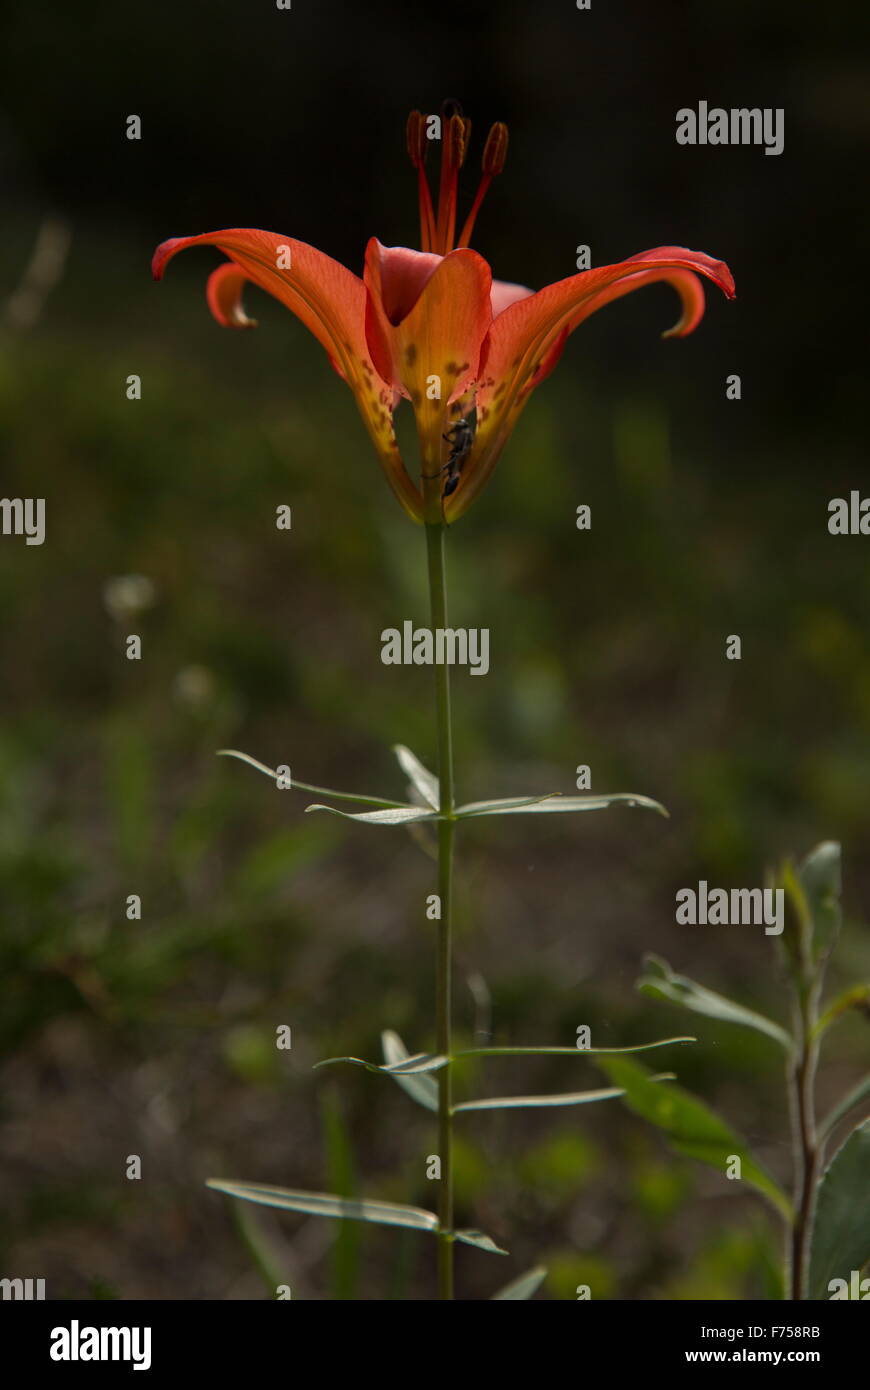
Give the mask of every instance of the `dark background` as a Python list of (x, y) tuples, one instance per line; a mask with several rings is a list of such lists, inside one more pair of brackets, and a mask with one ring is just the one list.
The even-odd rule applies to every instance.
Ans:
[[(604, 1046), (693, 1031), (700, 1044), (666, 1056), (681, 1078), (722, 1111), (784, 1182), (790, 1165), (779, 1058), (765, 1040), (652, 1003), (633, 992), (644, 951), (782, 1018), (785, 1000), (769, 941), (756, 928), (677, 928), (673, 893), (686, 884), (761, 884), (765, 867), (826, 837), (843, 841), (847, 924), (832, 984), (866, 977), (870, 726), (866, 539), (827, 535), (827, 501), (865, 485), (868, 19), (859, 5), (728, 4), (481, 4), (186, 4), (10, 7), (2, 48), (3, 324), (0, 358), (3, 496), (46, 497), (48, 534), (41, 549), (4, 537), (0, 551), (2, 694), (0, 819), (3, 1273), (47, 1277), (53, 1297), (246, 1298), (263, 1292), (226, 1201), (203, 1188), (212, 1175), (433, 1204), (423, 1165), (435, 1142), (429, 1118), (388, 1081), (356, 1070), (311, 1073), (311, 1062), (341, 1052), (377, 1059), (381, 1028), (397, 1028), (413, 1051), (432, 1044), (431, 864), (407, 836), (301, 815), (306, 800), (212, 754), (232, 744), (315, 783), (401, 796), (392, 742), (435, 758), (428, 673), (380, 665), (380, 630), (425, 613), (423, 538), (390, 496), (348, 393), (318, 347), (278, 304), (251, 293), (257, 333), (221, 332), (202, 295), (214, 252), (189, 252), (154, 286), (147, 267), (159, 240), (226, 226), (266, 227), (311, 242), (360, 273), (366, 239), (418, 245), (415, 181), (403, 147), (406, 112), (458, 97), (475, 126), (463, 192), (471, 199), (485, 129), (497, 118), (511, 125), (509, 161), (481, 213), (475, 244), (500, 277), (537, 287), (572, 273), (579, 242), (599, 265), (659, 244), (684, 244), (728, 261), (738, 284), (733, 304), (710, 288), (706, 319), (689, 340), (660, 342), (675, 313), (672, 292), (656, 286), (590, 320), (527, 410), (485, 494), (449, 537), (453, 622), (492, 630), (491, 675), (454, 682), (461, 796), (572, 789), (575, 765), (591, 763), (594, 790), (637, 790), (667, 803), (670, 822), (627, 809), (575, 820), (513, 818), (473, 829), (460, 842), (457, 1023), (464, 1036), (487, 1027), (480, 981), (486, 982), (495, 1042), (570, 1044), (582, 1022)], [(460, 1253), (461, 1292), (478, 1298), (539, 1259), (551, 1270), (543, 1296), (568, 1298), (583, 1281), (601, 1298), (736, 1298), (774, 1293), (778, 1236), (756, 1200), (670, 1154), (640, 1122), (611, 1105), (552, 1114), (469, 1116), (460, 1129), (459, 1216), (510, 1246), (509, 1262)], [(259, 1225), (296, 1297), (423, 1298), (432, 1292), (429, 1240), (266, 1213)], [(675, 111), (703, 99), (713, 105), (785, 108), (785, 151), (676, 145)], [(553, 1060), (468, 1071), (466, 1095), (595, 1085), (591, 1067)], [(854, 1017), (834, 1037), (819, 1089), (824, 1102), (867, 1069), (867, 1024)], [(50, 292), (22, 303), (20, 286), (39, 233), (69, 250)], [(136, 618), (112, 621), (103, 587), (131, 572), (151, 579), (156, 600)], [(275, 1024), (293, 1026), (293, 1052), (275, 1053)], [(123, 659), (127, 632), (143, 635), (142, 663)], [(124, 1179), (129, 1153), (143, 1156), (142, 1183)], [(279, 504), (293, 505), (293, 532), (274, 529)], [(742, 375), (743, 400), (725, 401), (725, 377)], [(574, 528), (579, 503), (592, 505), (592, 532)], [(723, 657), (729, 633), (743, 639), (741, 663)], [(143, 400), (124, 398), (128, 374), (142, 375)], [(124, 902), (142, 895), (143, 921), (127, 922)], [(142, 117), (142, 141), (124, 138), (131, 113)]]

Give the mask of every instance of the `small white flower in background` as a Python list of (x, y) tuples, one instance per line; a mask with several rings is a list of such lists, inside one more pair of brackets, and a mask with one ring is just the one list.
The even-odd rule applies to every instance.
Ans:
[(152, 606), (156, 598), (156, 590), (152, 581), (146, 576), (137, 574), (112, 577), (103, 586), (103, 602), (112, 619), (119, 621), (136, 616)]
[(177, 672), (174, 682), (174, 695), (179, 702), (195, 710), (201, 709), (211, 703), (216, 693), (216, 685), (213, 673), (206, 667), (196, 664), (190, 664)]

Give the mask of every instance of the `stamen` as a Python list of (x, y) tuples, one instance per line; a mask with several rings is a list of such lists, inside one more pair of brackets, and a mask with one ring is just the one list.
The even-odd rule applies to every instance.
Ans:
[[(458, 171), (464, 161), (467, 148), (467, 134), (470, 129), (470, 122), (463, 117), (458, 109), (454, 109), (447, 119), (442, 113), (442, 158), (435, 249), (444, 256), (452, 249), (455, 229)], [(449, 108), (458, 108), (458, 102), (444, 103), (442, 112), (446, 113)]]
[(426, 118), (416, 109), (409, 114), (406, 131), (408, 152), (412, 163), (418, 173), (418, 195), (421, 235), (421, 250), (427, 252), (432, 250), (434, 238), (434, 212), (430, 190), (424, 167), (429, 142), (426, 133)]
[(471, 121), (460, 116), (456, 116), (451, 119), (450, 136), (451, 149), (450, 153), (452, 173), (446, 225), (444, 235), (444, 254), (448, 252), (454, 247), (458, 193), (458, 175), (466, 157), (471, 126)]
[(488, 135), (482, 158), (482, 178), (471, 209), (467, 217), (456, 245), (460, 247), (467, 247), (474, 227), (477, 215), (493, 178), (502, 172), (505, 165), (508, 145), (508, 128), (503, 122), (495, 122)]

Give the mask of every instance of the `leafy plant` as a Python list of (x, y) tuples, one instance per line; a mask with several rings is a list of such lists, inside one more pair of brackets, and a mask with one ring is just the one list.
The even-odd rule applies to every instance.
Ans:
[[(823, 1038), (838, 1019), (852, 1009), (870, 1014), (870, 985), (851, 986), (822, 1008), (821, 999), (826, 969), (840, 931), (841, 846), (824, 841), (798, 867), (787, 861), (770, 880), (783, 891), (788, 908), (777, 944), (790, 998), (792, 1019), (789, 1028), (674, 972), (665, 960), (649, 954), (639, 988), (644, 993), (703, 1015), (758, 1032), (779, 1046), (784, 1053), (790, 1106), (794, 1177), (791, 1200), (753, 1158), (745, 1143), (706, 1105), (678, 1086), (656, 1083), (637, 1062), (609, 1058), (598, 1063), (610, 1080), (623, 1089), (626, 1105), (663, 1131), (674, 1149), (723, 1171), (738, 1157), (741, 1177), (766, 1198), (786, 1225), (785, 1284), (793, 1300), (830, 1298), (834, 1279), (846, 1282), (870, 1260), (870, 1071), (820, 1121), (816, 1113), (815, 1080)], [(865, 1114), (829, 1160), (828, 1151), (836, 1126), (861, 1108)]]
[[(438, 1033), (445, 1049), (436, 1053), (409, 1053), (402, 1039), (389, 1028), (382, 1033), (383, 1063), (350, 1056), (328, 1058), (316, 1064), (319, 1068), (345, 1062), (391, 1078), (414, 1102), (438, 1116), (438, 1167), (441, 1199), (438, 1212), (391, 1202), (351, 1199), (335, 1194), (316, 1193), (253, 1183), (211, 1179), (208, 1186), (234, 1198), (304, 1214), (407, 1228), (434, 1234), (438, 1239), (442, 1297), (453, 1297), (453, 1246), (456, 1241), (490, 1253), (507, 1254), (488, 1236), (474, 1229), (457, 1229), (454, 1224), (452, 1198), (452, 1160), (455, 1116), (472, 1111), (572, 1107), (618, 1098), (625, 1093), (622, 1085), (549, 1094), (482, 1097), (456, 1101), (449, 1083), (452, 1064), (468, 1057), (564, 1056), (614, 1059), (679, 1043), (694, 1042), (693, 1037), (673, 1037), (625, 1048), (565, 1047), (485, 1047), (454, 1049), (448, 1008), (452, 958), (442, 924), (437, 977)], [(562, 797), (555, 794), (501, 799), (442, 809), (438, 779), (403, 745), (394, 748), (401, 769), (410, 780), (409, 794), (418, 800), (402, 802), (348, 793), (304, 783), (235, 750), (222, 750), (225, 756), (238, 758), (277, 781), (330, 798), (374, 806), (378, 809), (353, 814), (319, 802), (307, 806), (308, 812), (329, 811), (362, 824), (394, 828), (427, 822), (437, 825), (443, 847), (445, 826), (450, 830), (447, 850), (439, 855), (439, 894), (435, 895), (439, 922), (449, 924), (450, 895), (454, 829), (461, 821), (484, 816), (601, 809), (622, 801), (663, 811), (656, 803), (637, 795)], [(493, 1298), (531, 1298), (544, 1276), (537, 1269), (515, 1280)]]
[[(448, 629), (445, 534), (483, 490), (532, 392), (557, 365), (568, 335), (596, 310), (647, 284), (668, 282), (678, 293), (682, 316), (666, 336), (686, 336), (700, 323), (704, 310), (703, 276), (733, 299), (734, 281), (726, 264), (682, 247), (657, 247), (618, 264), (586, 269), (539, 292), (494, 280), (489, 265), (468, 245), (484, 195), (505, 164), (509, 135), (503, 123), (495, 122), (484, 145), (480, 188), (464, 223), (457, 224), (458, 175), (467, 153), (471, 124), (451, 101), (438, 116), (410, 113), (406, 146), (418, 180), (422, 251), (384, 246), (373, 236), (367, 247), (363, 280), (306, 243), (260, 230), (235, 228), (162, 242), (151, 263), (157, 280), (177, 253), (190, 246), (214, 245), (228, 257), (209, 277), (207, 296), (213, 315), (226, 327), (253, 327), (241, 301), (249, 283), (269, 292), (295, 314), (326, 349), (332, 366), (352, 391), (388, 482), (408, 516), (425, 527), (431, 643)], [(403, 744), (394, 750), (410, 786), (407, 802), (313, 786), (234, 750), (228, 751), (289, 787), (327, 798), (305, 808), (379, 828), (432, 828), (437, 838), (437, 893), (430, 899), (438, 929), (435, 1000), (436, 1052), (409, 1055), (395, 1033), (384, 1033), (384, 1064), (342, 1059), (392, 1076), (415, 1101), (438, 1114), (438, 1214), (415, 1207), (220, 1180), (209, 1184), (228, 1195), (288, 1210), (424, 1230), (437, 1236), (440, 1297), (453, 1298), (453, 1247), (456, 1240), (496, 1253), (496, 1243), (479, 1232), (454, 1227), (453, 1134), (455, 1117), (468, 1111), (584, 1105), (619, 1097), (621, 1086), (543, 1095), (499, 1096), (454, 1100), (452, 1066), (463, 1054), (454, 1050), (452, 1020), (454, 847), (457, 831), (466, 821), (505, 815), (542, 815), (601, 810), (621, 803), (665, 813), (656, 801), (633, 794), (564, 796), (551, 792), (457, 804), (449, 661), (443, 653), (433, 661), (438, 761), (436, 776)], [(408, 473), (394, 430), (394, 414), (403, 396), (413, 405), (419, 451), (419, 483)], [(431, 141), (440, 141), (442, 159), (437, 210), (424, 168)], [(535, 1274), (509, 1286), (511, 1299), (530, 1297), (538, 1282)], [(531, 1048), (513, 1049), (525, 1055), (593, 1052), (593, 1048)], [(476, 1049), (475, 1056), (505, 1055), (510, 1049)], [(352, 802), (369, 809), (348, 811), (330, 802)]]

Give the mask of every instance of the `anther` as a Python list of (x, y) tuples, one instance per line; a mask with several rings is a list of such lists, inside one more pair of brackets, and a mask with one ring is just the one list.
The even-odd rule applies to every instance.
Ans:
[(508, 146), (508, 127), (502, 122), (495, 122), (491, 128), (487, 138), (482, 158), (482, 169), (484, 176), (491, 178), (501, 173), (505, 165)]
[(407, 148), (413, 166), (418, 169), (422, 167), (425, 161), (428, 142), (426, 138), (425, 119), (419, 111), (415, 110), (409, 114), (406, 128)]

